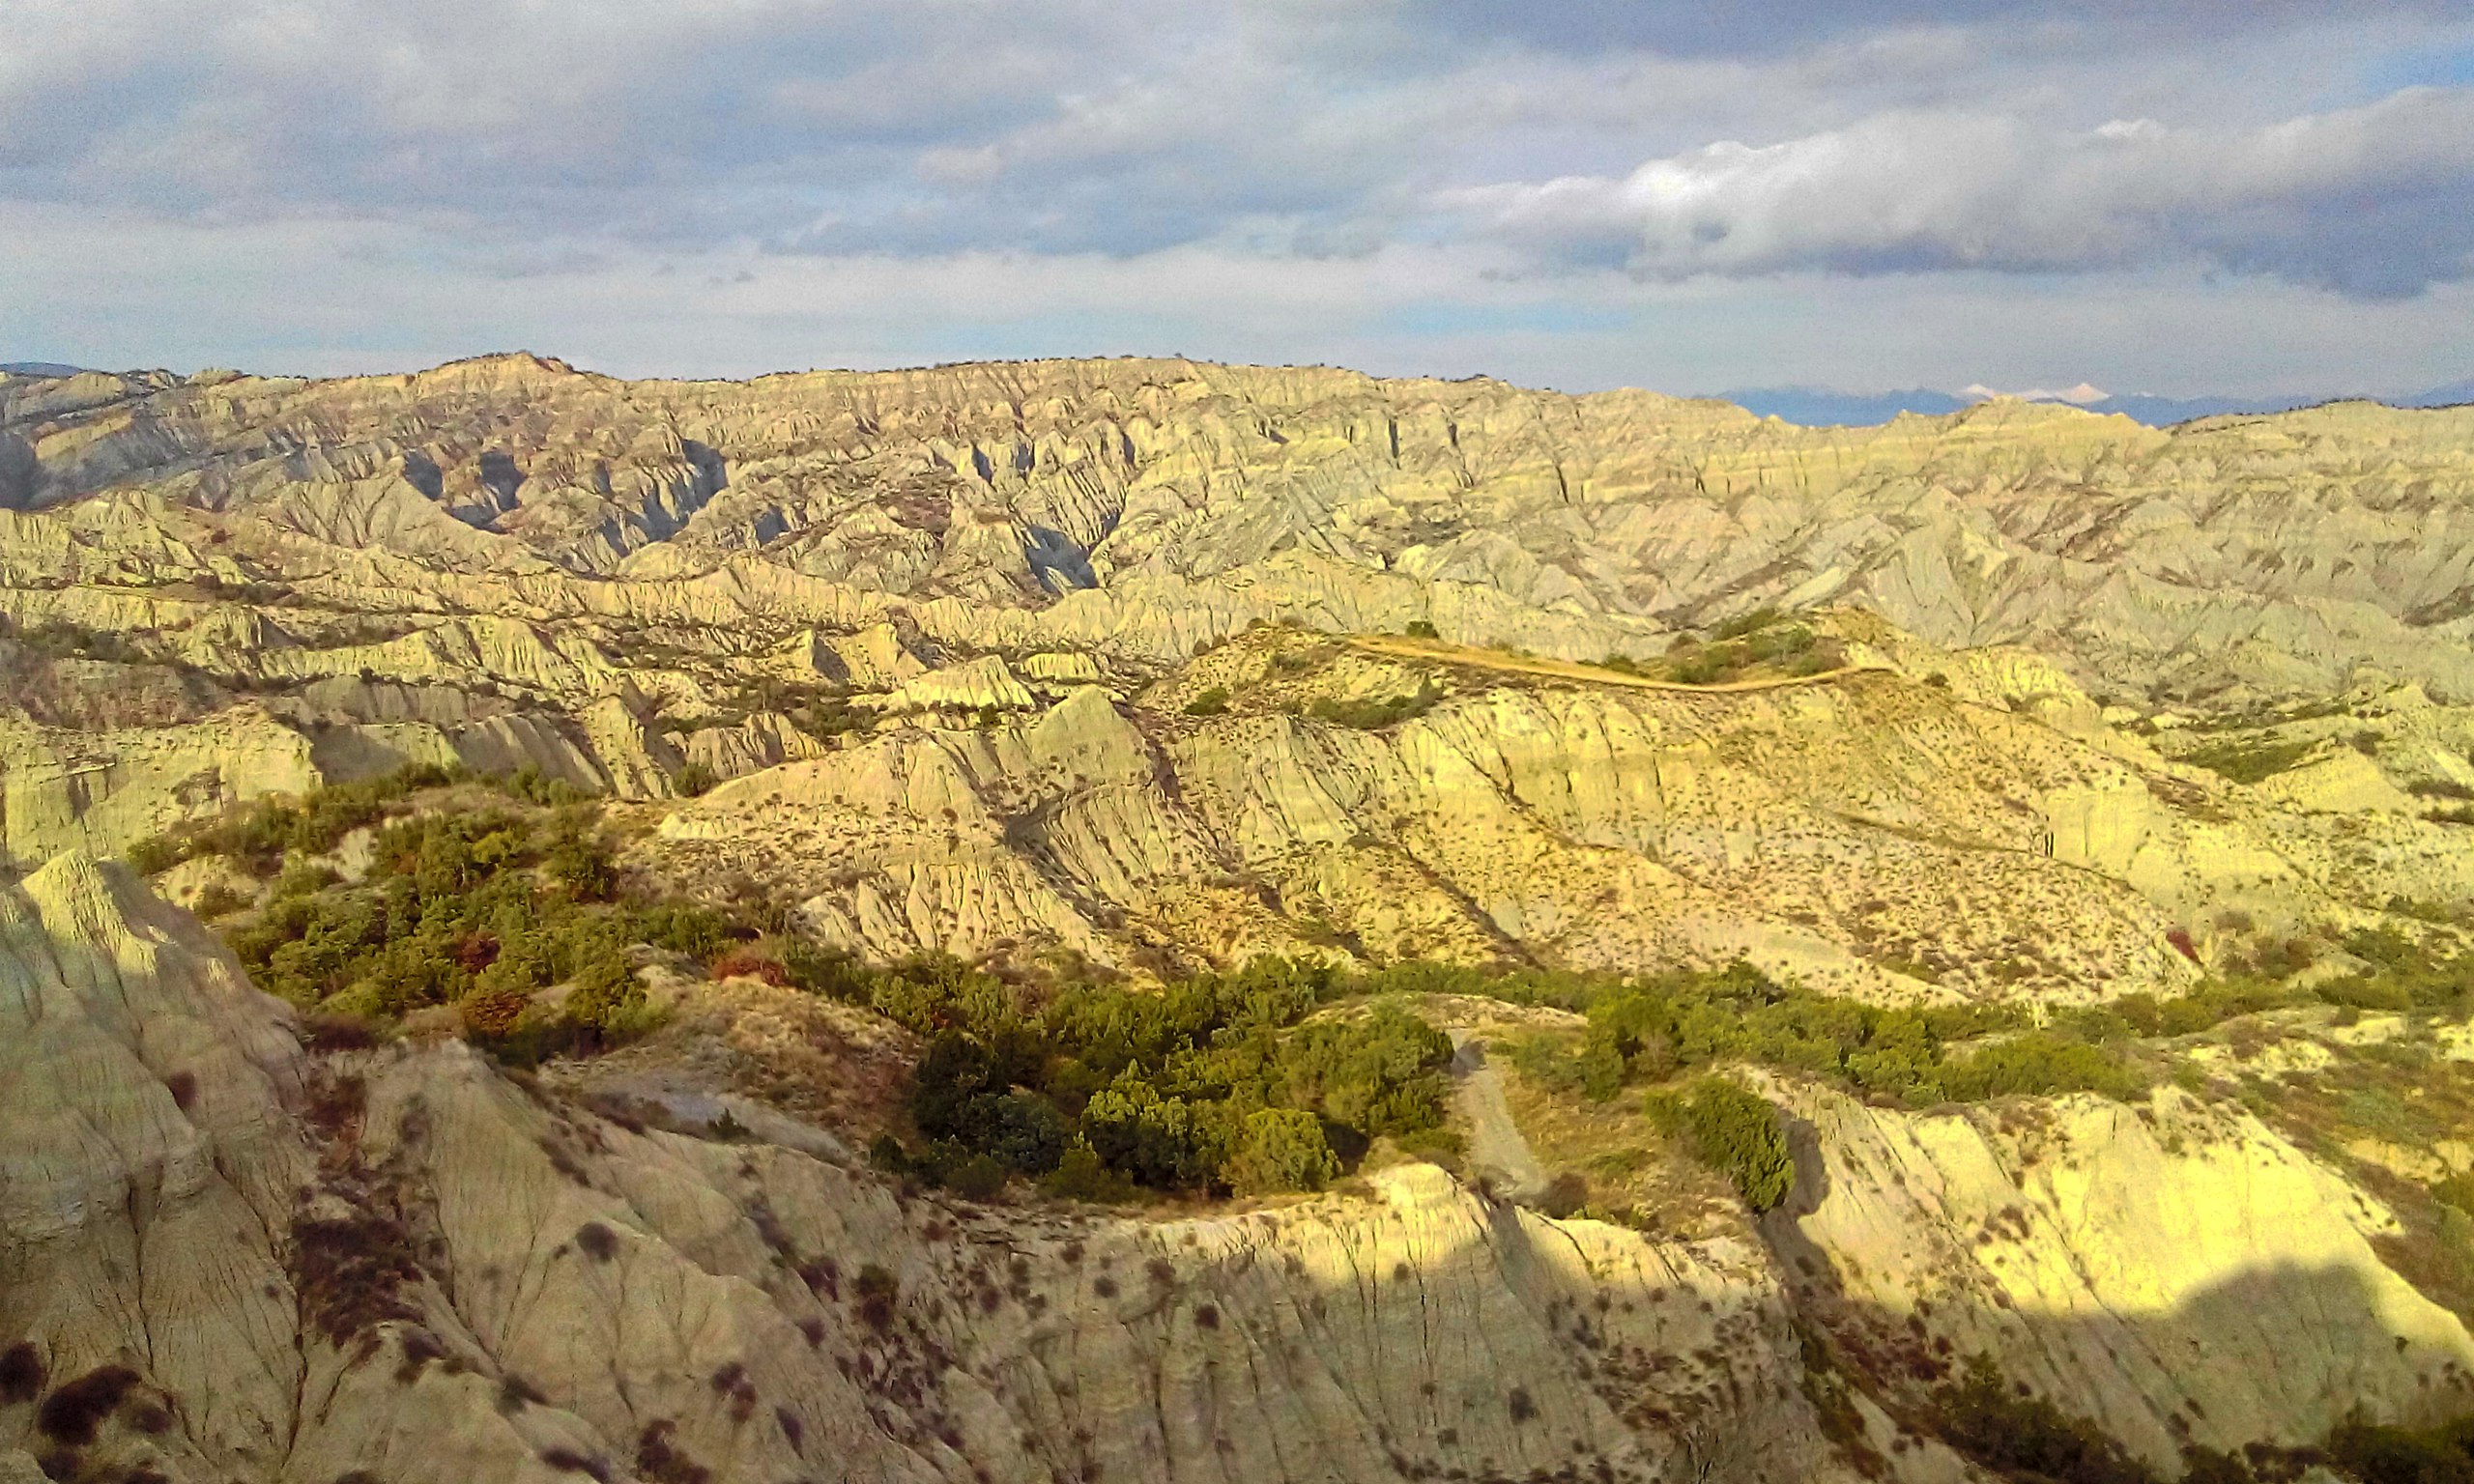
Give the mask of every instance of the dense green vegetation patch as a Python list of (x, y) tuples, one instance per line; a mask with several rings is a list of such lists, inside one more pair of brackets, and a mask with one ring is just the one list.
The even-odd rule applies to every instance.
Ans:
[[(954, 963), (913, 962), (877, 973), (846, 966), (845, 990), (931, 1041), (917, 1067), (911, 1115), (924, 1143), (913, 1149), (879, 1144), (879, 1161), (934, 1179), (949, 1179), (987, 1159), (1009, 1172), (1045, 1177), (1064, 1194), (1104, 1198), (1139, 1186), (1171, 1191), (1315, 1189), (1382, 1136), (1430, 1135), (1443, 1125), (1451, 1042), (1440, 1031), (1381, 996), (1381, 976), (1347, 976), (1327, 966), (1264, 957), (1229, 973), (1196, 975), (1156, 990), (1082, 983), (1041, 987), (1008, 983)], [(1372, 992), (1373, 1003), (1323, 1015), (1319, 1008)]]
[(1540, 1033), (1514, 1042), (1514, 1068), (1540, 1083), (1605, 1101), (1632, 1083), (1663, 1081), (1681, 1072), (1737, 1061), (1803, 1073), (1881, 1099), (1913, 1106), (2011, 1095), (2088, 1091), (2122, 1099), (2136, 1094), (2141, 1080), (2117, 1049), (2075, 1028), (2028, 1030), (2025, 1010), (2013, 1006), (1971, 1005), (1886, 1009), (1778, 983), (1740, 961), (1721, 971), (1675, 973), (1596, 985), (1579, 998), (1589, 1025), (1576, 1046), (1568, 1037)]
[(1376, 729), (1423, 715), (1442, 698), (1443, 690), (1428, 676), (1413, 692), (1383, 698), (1327, 698), (1313, 701), (1309, 713), (1317, 719), (1359, 729)]
[(2316, 740), (2280, 741), (2249, 738), (2230, 738), (2214, 742), (2183, 755), (2178, 760), (2213, 771), (2237, 784), (2255, 785), (2294, 766), (2316, 748)]
[(415, 764), (373, 780), (320, 787), (300, 800), (270, 796), (234, 810), (216, 820), (151, 837), (130, 845), (124, 857), (132, 868), (150, 876), (194, 857), (223, 856), (259, 878), (274, 876), (288, 857), (332, 852), (352, 831), (408, 812), (415, 794), (459, 783), (475, 782), (524, 803), (552, 806), (578, 804), (593, 796), (530, 766), (509, 776), (484, 778), (457, 768)]
[(1765, 608), (1721, 624), (1707, 642), (1689, 634), (1676, 637), (1662, 660), (1646, 667), (1624, 655), (1610, 655), (1600, 666), (1621, 672), (1692, 685), (1723, 684), (1779, 671), (1789, 675), (1812, 675), (1842, 667), (1845, 662), (1843, 647), (1835, 640), (1820, 635), (1803, 623), (1785, 620), (1775, 609)]

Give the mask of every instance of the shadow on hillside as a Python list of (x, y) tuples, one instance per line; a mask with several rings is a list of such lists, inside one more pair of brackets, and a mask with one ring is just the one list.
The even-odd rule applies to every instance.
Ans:
[[(1761, 1229), (1790, 1280), (1799, 1314), (1828, 1340), (1834, 1364), (1900, 1419), (1930, 1431), (1936, 1390), (1955, 1382), (1971, 1355), (1989, 1354), (2020, 1395), (2033, 1394), (2082, 1417), (2172, 1474), (2185, 1442), (2236, 1452), (2252, 1444), (2315, 1445), (2356, 1407), (2374, 1419), (2421, 1426), (2474, 1412), (2474, 1341), (2453, 1315), (2398, 1285), (2383, 1292), (2356, 1268), (2284, 1265), (2249, 1270), (2154, 1308), (2098, 1308), (2087, 1296), (2137, 1291), (2136, 1274), (2078, 1270), (2071, 1252), (2040, 1251), (2023, 1240), (2028, 1223), (1955, 1234), (1972, 1256), (1932, 1276), (1937, 1291), (1916, 1294), (1912, 1308), (1892, 1309), (1848, 1292), (1861, 1255), (1833, 1254), (1812, 1240), (1803, 1224), (1831, 1194), (1814, 1128), (1792, 1117), (1787, 1123), (1798, 1181), (1788, 1203), (1762, 1218)], [(2150, 1261), (2161, 1275), (2176, 1268), (2175, 1234), (2159, 1230)], [(2039, 1309), (2014, 1296), (2038, 1290), (2086, 1304), (2080, 1310)]]

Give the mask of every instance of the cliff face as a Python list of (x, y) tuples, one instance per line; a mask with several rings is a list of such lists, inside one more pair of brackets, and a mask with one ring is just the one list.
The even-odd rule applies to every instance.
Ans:
[(1819, 1320), (1889, 1373), (1980, 1353), (1999, 1356), (2006, 1374), (2166, 1466), (2189, 1441), (2231, 1451), (2255, 1441), (2291, 1445), (2317, 1441), (2354, 1406), (2380, 1416), (2454, 1415), (2474, 1399), (2474, 1343), (2460, 1317), (2428, 1298), (2383, 1262), (2373, 1242), (2399, 1235), (2396, 1214), (2245, 1112), (2167, 1090), (2137, 1107), (2086, 1099), (1929, 1116), (1881, 1112), (1829, 1094), (1790, 1093), (1803, 1144), (1797, 1209), (1769, 1218), (1782, 1253), (1807, 1278), (1803, 1298)]

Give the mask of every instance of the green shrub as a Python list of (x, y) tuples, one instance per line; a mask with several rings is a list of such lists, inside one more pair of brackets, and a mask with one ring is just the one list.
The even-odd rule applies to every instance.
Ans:
[(2253, 739), (2231, 738), (2210, 744), (2186, 755), (2180, 760), (2213, 771), (2237, 784), (2256, 785), (2291, 767), (2314, 750), (2316, 743), (2309, 740), (2287, 742)]
[(2017, 1394), (1986, 1356), (1971, 1358), (1957, 1384), (1942, 1387), (1935, 1395), (1936, 1430), (1957, 1451), (2003, 1477), (2044, 1479), (2054, 1484), (2161, 1484), (2156, 1473), (2090, 1420), (2067, 1414), (2044, 1399)]
[(1121, 1173), (1109, 1169), (1088, 1143), (1079, 1141), (1067, 1150), (1054, 1170), (1041, 1181), (1044, 1189), (1059, 1198), (1100, 1204), (1124, 1204), (1134, 1200), (1138, 1192), (1131, 1180)]
[(1230, 695), (1224, 687), (1213, 686), (1205, 689), (1183, 708), (1186, 715), (1199, 717), (1210, 717), (1222, 715), (1227, 711)]
[(171, 836), (158, 835), (136, 841), (124, 851), (124, 860), (133, 871), (146, 876), (156, 875), (180, 864), (189, 856), (185, 842)]
[(1318, 1190), (1339, 1174), (1340, 1166), (1315, 1115), (1296, 1109), (1263, 1109), (1247, 1116), (1237, 1149), (1223, 1173), (1227, 1183), (1239, 1195)]
[(1428, 619), (1411, 620), (1406, 627), (1406, 635), (1411, 638), (1429, 640), (1438, 640), (1440, 636), (1436, 625)]
[(1776, 623), (1780, 617), (1780, 611), (1773, 606), (1763, 606), (1735, 618), (1724, 621), (1713, 631), (1713, 638), (1719, 641), (1733, 640), (1756, 633)]
[(1377, 729), (1424, 715), (1441, 699), (1442, 690), (1430, 678), (1422, 680), (1418, 690), (1407, 695), (1377, 699), (1328, 698), (1313, 701), (1309, 713), (1316, 719), (1358, 729)]
[(673, 790), (681, 797), (696, 798), (709, 791), (720, 781), (709, 766), (699, 761), (690, 761), (682, 766), (672, 780)]
[(2339, 1424), (2329, 1436), (2327, 1452), (2348, 1476), (2365, 1484), (2474, 1484), (2474, 1417), (2425, 1430), (2373, 1424), (2357, 1414)]
[(973, 1155), (964, 1159), (945, 1175), (943, 1183), (946, 1188), (964, 1199), (984, 1204), (996, 1200), (1004, 1191), (1010, 1172), (1004, 1163), (988, 1155)]
[(2118, 1055), (2101, 1046), (2036, 1030), (1987, 1045), (1946, 1065), (1939, 1076), (1943, 1095), (1956, 1100), (1972, 1100), (2008, 1096), (2092, 1092), (2116, 1099), (2128, 1099), (2143, 1090), (2140, 1081)]
[(209, 884), (199, 892), (191, 910), (201, 920), (212, 921), (245, 909), (254, 904), (254, 898), (249, 894), (236, 889), (226, 882), (216, 881)]
[(1680, 1091), (1661, 1090), (1649, 1095), (1645, 1111), (1662, 1130), (1681, 1138), (1697, 1159), (1729, 1178), (1748, 1206), (1757, 1213), (1775, 1209), (1793, 1191), (1794, 1164), (1776, 1114), (1767, 1100), (1732, 1081), (1705, 1076)]

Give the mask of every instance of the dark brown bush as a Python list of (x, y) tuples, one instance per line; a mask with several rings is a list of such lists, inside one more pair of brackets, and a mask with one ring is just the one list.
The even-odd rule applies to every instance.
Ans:
[(801, 1418), (787, 1406), (776, 1408), (774, 1414), (778, 1426), (794, 1452), (803, 1456), (804, 1424)]
[(123, 1409), (122, 1415), (125, 1422), (135, 1431), (152, 1436), (159, 1436), (169, 1431), (175, 1422), (172, 1413), (162, 1401), (153, 1397), (146, 1397), (129, 1402)]
[(165, 1079), (164, 1085), (175, 1102), (177, 1107), (186, 1112), (193, 1105), (198, 1086), (195, 1073), (185, 1070), (172, 1074)]
[(615, 1233), (606, 1225), (598, 1221), (588, 1221), (578, 1228), (575, 1237), (576, 1246), (596, 1262), (609, 1263), (617, 1254), (618, 1242)]
[(367, 1049), (376, 1044), (376, 1033), (368, 1022), (357, 1016), (342, 1014), (311, 1015), (302, 1026), (303, 1042), (311, 1051), (330, 1052)]
[(74, 1447), (93, 1443), (101, 1421), (116, 1410), (127, 1394), (140, 1380), (136, 1372), (126, 1366), (107, 1363), (65, 1384), (43, 1400), (36, 1416), (37, 1426), (49, 1439)]
[(710, 1471), (676, 1447), (672, 1441), (676, 1428), (671, 1419), (658, 1419), (645, 1426), (639, 1436), (636, 1460), (638, 1472), (655, 1484), (709, 1484)]
[(320, 1076), (311, 1078), (303, 1110), (304, 1117), (329, 1138), (342, 1138), (357, 1128), (366, 1111), (366, 1090), (362, 1080), (357, 1073), (338, 1076)]
[(33, 1342), (21, 1340), (0, 1352), (0, 1404), (13, 1405), (30, 1402), (40, 1395), (47, 1380), (47, 1367)]
[(419, 1314), (402, 1293), (422, 1276), (406, 1233), (394, 1219), (377, 1213), (363, 1213), (334, 1220), (295, 1219), (292, 1229), (292, 1266), (303, 1314), (331, 1342), (340, 1345), (385, 1322), (417, 1320)]
[(394, 1373), (394, 1380), (400, 1384), (411, 1384), (418, 1379), (422, 1371), (431, 1363), (448, 1359), (448, 1353), (443, 1342), (426, 1330), (416, 1328), (401, 1333), (400, 1340), (403, 1356)]
[(555, 1446), (541, 1451), (538, 1456), (545, 1465), (561, 1471), (583, 1473), (602, 1484), (607, 1484), (613, 1475), (606, 1462), (566, 1447)]
[(779, 961), (748, 949), (741, 948), (729, 951), (714, 959), (708, 971), (710, 980), (721, 981), (735, 977), (754, 977), (774, 987), (783, 987), (789, 984), (788, 970)]

